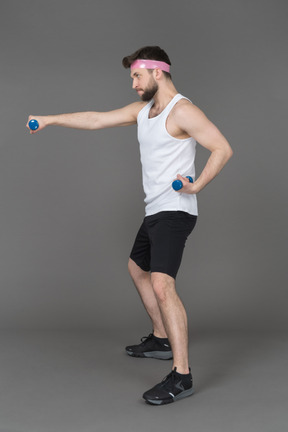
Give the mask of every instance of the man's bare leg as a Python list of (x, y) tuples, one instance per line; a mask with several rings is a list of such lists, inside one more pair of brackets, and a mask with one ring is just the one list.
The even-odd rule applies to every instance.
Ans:
[(173, 369), (177, 366), (177, 371), (181, 374), (189, 374), (188, 353), (188, 334), (187, 315), (184, 307), (176, 291), (175, 284), (175, 280), (167, 274), (154, 272), (151, 275), (152, 288), (156, 298), (161, 313), (163, 324), (172, 348), (173, 356)]
[(173, 368), (176, 366), (178, 372), (184, 374), (189, 373), (188, 356), (188, 332), (187, 317), (185, 309), (176, 291), (175, 280), (167, 274), (154, 272), (151, 274), (142, 270), (133, 260), (129, 259), (128, 267), (131, 276), (137, 289), (146, 310), (151, 319), (154, 331), (154, 336), (162, 338), (168, 338), (172, 348), (174, 361)]
[(157, 299), (154, 293), (151, 281), (151, 277), (150, 273), (142, 270), (133, 260), (129, 258), (128, 269), (133, 281), (142, 301), (145, 308), (152, 322), (153, 332), (154, 336), (161, 338), (167, 338), (166, 330), (163, 324), (162, 316), (160, 311)]

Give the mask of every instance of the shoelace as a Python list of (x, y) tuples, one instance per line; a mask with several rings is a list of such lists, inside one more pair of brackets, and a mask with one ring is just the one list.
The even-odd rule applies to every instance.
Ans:
[(148, 340), (151, 339), (152, 339), (153, 335), (151, 332), (148, 336), (145, 336), (141, 338), (141, 342), (144, 343)]
[(175, 380), (177, 379), (176, 371), (176, 367), (162, 380), (161, 385), (161, 386), (167, 388), (165, 389), (170, 390), (174, 389), (175, 384)]

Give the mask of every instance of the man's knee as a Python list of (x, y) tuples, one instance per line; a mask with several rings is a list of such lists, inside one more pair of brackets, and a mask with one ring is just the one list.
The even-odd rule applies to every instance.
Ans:
[(153, 290), (157, 299), (159, 303), (164, 303), (171, 294), (175, 289), (175, 280), (170, 276), (166, 274), (153, 272), (152, 274), (151, 272), (151, 279)]

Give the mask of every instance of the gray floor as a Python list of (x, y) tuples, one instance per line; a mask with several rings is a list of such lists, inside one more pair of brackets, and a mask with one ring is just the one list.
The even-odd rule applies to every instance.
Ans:
[(136, 343), (140, 336), (135, 329), (128, 334), (126, 330), (85, 332), (29, 332), (1, 332), (0, 378), (1, 390), (0, 413), (0, 432), (98, 432), (126, 431), (131, 432), (191, 430), (199, 432), (269, 431), (286, 432), (288, 420), (288, 393), (287, 386), (288, 334), (239, 332), (223, 333), (218, 332), (191, 334), (190, 350), (192, 371), (195, 379), (196, 393), (191, 397), (166, 406), (156, 407), (146, 405), (141, 398), (142, 393), (163, 378), (169, 371), (172, 362), (149, 359), (137, 359), (128, 357), (123, 351), (125, 344)]

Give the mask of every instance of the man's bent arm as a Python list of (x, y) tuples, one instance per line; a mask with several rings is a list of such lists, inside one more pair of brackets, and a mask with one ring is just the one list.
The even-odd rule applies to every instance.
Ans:
[(140, 102), (136, 102), (122, 108), (106, 112), (83, 112), (42, 116), (36, 116), (30, 115), (26, 126), (30, 129), (28, 123), (32, 118), (37, 120), (39, 124), (39, 129), (29, 132), (33, 133), (37, 132), (47, 126), (51, 126), (52, 125), (65, 127), (79, 129), (93, 130), (106, 128), (120, 126), (128, 126), (137, 123), (137, 116), (144, 104)]
[(188, 102), (187, 104), (180, 106), (176, 113), (175, 117), (179, 126), (192, 137), (201, 145), (211, 151), (211, 154), (203, 170), (197, 180), (192, 184), (186, 179), (184, 179), (183, 189), (181, 189), (181, 192), (192, 193), (198, 193), (210, 182), (218, 175), (233, 154), (233, 152), (227, 140), (219, 130), (205, 115), (200, 109)]

